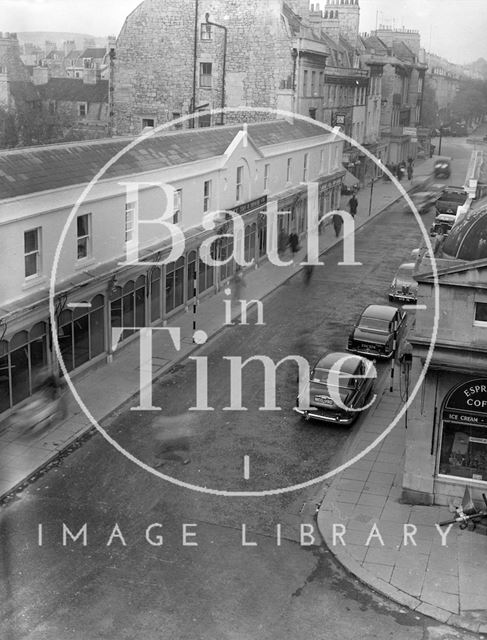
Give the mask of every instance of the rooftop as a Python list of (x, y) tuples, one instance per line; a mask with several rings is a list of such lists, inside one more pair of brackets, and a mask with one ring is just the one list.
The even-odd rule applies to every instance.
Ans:
[[(106, 139), (0, 151), (0, 192), (4, 199), (65, 187), (89, 183), (93, 178), (115, 155), (136, 138)], [(216, 127), (164, 132), (143, 140), (113, 164), (107, 171), (104, 177), (110, 179), (178, 165), (223, 155), (243, 125)], [(277, 120), (248, 124), (249, 136), (258, 148), (285, 142), (327, 134), (322, 127), (298, 119), (292, 124), (284, 120)]]

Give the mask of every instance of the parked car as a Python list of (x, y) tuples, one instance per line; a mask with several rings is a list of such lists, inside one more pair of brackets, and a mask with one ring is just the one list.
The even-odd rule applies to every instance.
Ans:
[(406, 324), (406, 314), (402, 309), (387, 305), (379, 305), (373, 304), (368, 306), (363, 310), (348, 339), (348, 351), (374, 357), (389, 358), (394, 355), (394, 337), (397, 343), (402, 337)]
[(459, 206), (462, 206), (468, 198), (468, 194), (463, 187), (448, 186), (444, 189), (439, 197), (435, 202), (435, 206), (438, 214), (451, 214), (455, 215)]
[(435, 161), (434, 168), (434, 176), (438, 178), (449, 178), (451, 174), (451, 165), (450, 158), (439, 158)]
[[(307, 395), (309, 388), (309, 408), (305, 409), (299, 406), (300, 395), (297, 399), (297, 406), (293, 409), (306, 419), (314, 419), (348, 426), (352, 424), (369, 401), (374, 385), (375, 372), (373, 363), (369, 360), (360, 356), (341, 352), (326, 352), (315, 364), (310, 375), (310, 380), (304, 391)], [(343, 358), (344, 360), (340, 367), (339, 383), (333, 385), (330, 374), (332, 370), (336, 371), (337, 362)], [(335, 403), (334, 396), (340, 398), (341, 402), (347, 409), (341, 407)]]
[(433, 236), (441, 234), (448, 234), (456, 220), (456, 214), (438, 214), (435, 218), (430, 229), (430, 236)]
[(417, 293), (418, 283), (414, 280), (413, 275), (415, 263), (409, 262), (400, 265), (391, 284), (388, 296), (390, 301), (399, 301), (416, 303), (417, 299)]

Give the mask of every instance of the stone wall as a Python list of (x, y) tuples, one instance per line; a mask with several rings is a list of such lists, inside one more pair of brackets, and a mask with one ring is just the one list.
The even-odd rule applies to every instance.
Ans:
[[(142, 118), (154, 118), (156, 125), (172, 120), (174, 113), (184, 115), (190, 112), (193, 94), (195, 14), (196, 0), (145, 0), (127, 19), (118, 38), (114, 77), (114, 125), (116, 134), (138, 134), (142, 129)], [(222, 103), (224, 29), (212, 25), (212, 40), (200, 40), (201, 27), (207, 12), (211, 22), (227, 27), (227, 46), (225, 84), (225, 106), (276, 107), (279, 87), (292, 73), (293, 64), (291, 54), (292, 38), (281, 15), (282, 0), (249, 0), (243, 4), (240, 0), (199, 0), (198, 13), (195, 105), (218, 109)], [(198, 86), (201, 62), (212, 62), (212, 86), (208, 88)], [(218, 116), (211, 124), (219, 122)]]

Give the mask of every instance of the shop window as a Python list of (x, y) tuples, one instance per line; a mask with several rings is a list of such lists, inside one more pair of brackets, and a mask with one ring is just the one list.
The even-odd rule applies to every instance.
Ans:
[(40, 272), (40, 239), (41, 229), (39, 228), (32, 229), (24, 232), (24, 268), (25, 278), (36, 277)]
[(267, 230), (266, 217), (260, 213), (258, 220), (258, 254), (260, 258), (266, 255), (267, 249)]
[(487, 302), (475, 302), (475, 320), (473, 324), (481, 326), (487, 326)]
[(214, 282), (214, 267), (206, 264), (205, 262), (200, 259), (199, 262), (198, 285), (198, 290), (200, 293), (208, 289), (213, 286)]
[(441, 414), (442, 422), (439, 468), (439, 474), (482, 481), (487, 481), (487, 379), (482, 378), (468, 381), (456, 387), (447, 397)]
[(187, 261), (187, 300), (193, 299), (194, 297), (198, 295), (198, 291), (197, 287), (198, 283), (198, 274), (196, 273), (196, 269), (197, 255), (195, 251), (189, 253)]
[(84, 214), (77, 217), (77, 258), (78, 260), (86, 258), (91, 255), (91, 214)]
[(35, 389), (39, 381), (39, 375), (47, 365), (47, 327), (45, 322), (39, 322), (29, 331), (24, 330), (17, 333), (8, 341), (0, 341), (0, 412), (5, 410), (27, 398)]
[(162, 317), (161, 302), (161, 270), (157, 267), (152, 267), (150, 274), (150, 314), (151, 322), (154, 322), (158, 320)]
[(208, 62), (201, 62), (200, 65), (200, 87), (205, 88), (212, 88), (212, 63)]
[(62, 312), (58, 319), (58, 342), (66, 370), (70, 371), (104, 352), (105, 344), (104, 296), (100, 294), (91, 299), (91, 307), (80, 307), (72, 311), (67, 309)]
[(254, 222), (252, 225), (248, 225), (245, 227), (244, 248), (244, 256), (246, 261), (249, 262), (255, 257), (256, 231), (256, 225)]
[(167, 265), (166, 270), (166, 279), (165, 283), (166, 289), (166, 312), (170, 312), (184, 303), (184, 268), (185, 264), (184, 257), (180, 257), (177, 262), (173, 262)]

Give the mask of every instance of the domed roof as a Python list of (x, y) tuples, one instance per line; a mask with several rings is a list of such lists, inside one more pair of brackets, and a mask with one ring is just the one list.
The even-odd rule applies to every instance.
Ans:
[(467, 261), (473, 261), (487, 258), (487, 206), (484, 206), (469, 216), (453, 226), (443, 245), (442, 250), (444, 257), (449, 257)]

